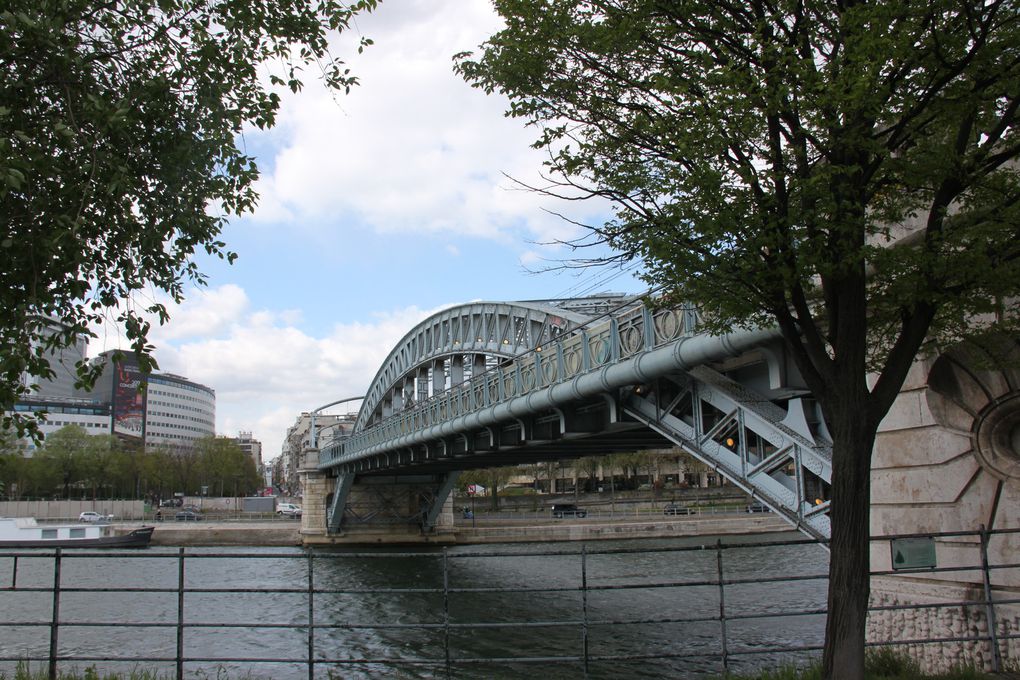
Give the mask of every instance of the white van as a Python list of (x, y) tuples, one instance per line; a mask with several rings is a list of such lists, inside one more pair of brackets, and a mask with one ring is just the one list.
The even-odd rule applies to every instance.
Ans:
[(277, 514), (294, 517), (302, 517), (302, 507), (289, 503), (277, 503), (276, 510)]

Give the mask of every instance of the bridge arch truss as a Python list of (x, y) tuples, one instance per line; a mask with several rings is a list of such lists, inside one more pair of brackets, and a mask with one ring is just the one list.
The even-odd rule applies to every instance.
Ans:
[[(562, 324), (549, 321), (560, 310), (480, 304), (473, 309), (455, 308), (422, 322), (398, 344), (376, 377), (352, 435), (321, 450), (319, 467), (344, 478), (401, 473), (455, 473), (459, 470), (643, 449), (679, 446), (758, 498), (805, 533), (823, 539), (829, 536), (827, 489), (831, 479), (831, 448), (823, 422), (790, 368), (776, 330), (764, 329), (714, 337), (699, 330), (697, 311), (689, 307), (654, 309), (639, 303), (586, 323), (579, 319)], [(497, 358), (457, 383), (447, 378), (423, 399), (394, 408), (397, 391), (431, 362), (467, 351)], [(723, 374), (728, 363), (739, 368), (732, 378)]]

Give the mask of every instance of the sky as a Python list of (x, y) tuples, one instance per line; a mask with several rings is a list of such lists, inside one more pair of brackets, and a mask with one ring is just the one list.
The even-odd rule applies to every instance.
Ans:
[[(309, 78), (302, 93), (286, 96), (273, 130), (246, 130), (239, 143), (258, 159), (260, 204), (255, 213), (230, 222), (221, 237), (239, 257), (232, 267), (216, 260), (198, 260), (209, 285), (188, 291), (184, 303), (171, 309), (171, 321), (150, 334), (161, 371), (182, 375), (216, 390), (217, 434), (232, 436), (249, 431), (262, 442), (264, 462), (279, 456), (286, 430), (300, 414), (336, 400), (363, 395), (388, 352), (417, 322), (444, 308), (465, 302), (543, 299), (607, 291), (639, 293), (644, 287), (628, 274), (610, 280), (613, 270), (536, 272), (569, 258), (569, 251), (551, 243), (578, 236), (578, 228), (553, 213), (564, 213), (573, 221), (597, 224), (609, 217), (607, 205), (588, 202), (562, 203), (518, 188), (508, 177), (538, 184), (544, 152), (530, 148), (538, 131), (504, 115), (507, 99), (471, 88), (452, 69), (454, 53), (474, 49), (502, 26), (487, 0), (383, 0), (376, 12), (358, 18), (352, 35), (339, 36), (332, 48), (361, 80), (348, 95), (328, 92)], [(124, 345), (109, 328), (89, 344), (89, 355)], [(357, 55), (357, 35), (369, 36), (375, 43)]]

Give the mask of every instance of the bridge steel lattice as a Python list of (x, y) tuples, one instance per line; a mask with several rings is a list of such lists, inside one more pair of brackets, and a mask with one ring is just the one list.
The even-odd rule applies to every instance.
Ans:
[(415, 327), (390, 354), (370, 387), (352, 434), (321, 449), (318, 469), (339, 478), (327, 514), (328, 531), (338, 531), (352, 480), (391, 476), (433, 475), (441, 482), (423, 515), (423, 527), (433, 527), (439, 508), (461, 470), (677, 446), (709, 465), (809, 535), (823, 540), (829, 537), (827, 490), (831, 479), (831, 440), (815, 406), (790, 366), (776, 329), (749, 330), (716, 337), (698, 329), (698, 313), (691, 307), (652, 309), (639, 301), (595, 319), (532, 303), (476, 303), (443, 311)]

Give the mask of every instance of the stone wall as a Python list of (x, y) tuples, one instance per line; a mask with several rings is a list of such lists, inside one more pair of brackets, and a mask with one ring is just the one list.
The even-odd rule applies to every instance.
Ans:
[(116, 519), (139, 520), (144, 518), (144, 501), (136, 500), (62, 500), (58, 501), (0, 501), (0, 517), (33, 517), (39, 520), (59, 520), (76, 521), (82, 511), (93, 511), (108, 515), (112, 514)]
[[(962, 345), (915, 363), (898, 399), (880, 428), (873, 456), (871, 530), (872, 536), (1012, 529), (1020, 527), (1020, 380), (1020, 353), (1016, 339), (997, 337), (975, 344)], [(966, 637), (988, 629), (984, 605), (872, 613), (868, 639)], [(921, 576), (873, 579), (873, 605), (923, 604), (983, 599), (983, 576), (978, 569), (964, 569)], [(956, 663), (970, 663), (990, 670), (991, 655), (987, 643), (948, 643), (910, 647), (928, 670), (943, 670)], [(938, 569), (981, 566), (980, 542), (976, 533), (968, 536), (938, 537), (934, 543)], [(986, 556), (991, 565), (1010, 564), (1020, 552), (1020, 533), (992, 535)], [(994, 569), (990, 573), (994, 599), (1020, 598), (1020, 569)], [(889, 571), (892, 567), (888, 541), (872, 543), (871, 571)], [(1018, 630), (1016, 605), (1003, 608), (997, 627), (1004, 632)], [(1002, 646), (1003, 658), (1020, 663), (1016, 639)]]
[[(993, 668), (992, 649), (988, 636), (988, 610), (984, 602), (983, 586), (970, 584), (931, 583), (916, 579), (878, 577), (872, 580), (871, 607), (938, 605), (954, 602), (980, 603), (919, 608), (889, 609), (871, 612), (869, 619), (868, 640), (872, 642), (943, 639), (947, 642), (894, 645), (894, 649), (908, 653), (928, 672), (941, 673), (969, 665), (989, 671)], [(1020, 661), (1020, 640), (1008, 638), (1020, 632), (1020, 607), (1015, 604), (996, 604), (993, 610), (1001, 668), (1015, 667)]]

